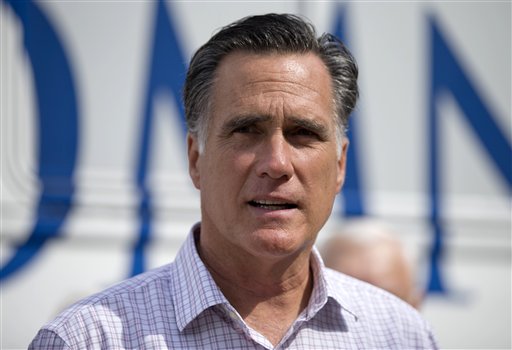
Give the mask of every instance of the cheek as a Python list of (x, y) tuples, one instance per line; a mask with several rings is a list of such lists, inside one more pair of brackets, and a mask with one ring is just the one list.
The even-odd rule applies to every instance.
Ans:
[(203, 164), (202, 170), (206, 176), (201, 177), (209, 183), (203, 185), (208, 185), (209, 188), (217, 192), (221, 192), (221, 196), (223, 191), (225, 194), (234, 190), (239, 191), (241, 186), (245, 180), (248, 172), (251, 167), (253, 156), (246, 154), (240, 154), (236, 152), (224, 151), (226, 152), (218, 152), (216, 157), (212, 154), (206, 154), (204, 158), (205, 162)]
[(339, 169), (337, 159), (333, 156), (317, 155), (312, 157), (309, 159), (314, 159), (314, 162), (309, 161), (304, 167), (309, 175), (308, 180), (316, 191), (323, 191), (318, 195), (324, 196), (336, 191), (337, 187), (337, 181), (339, 173)]

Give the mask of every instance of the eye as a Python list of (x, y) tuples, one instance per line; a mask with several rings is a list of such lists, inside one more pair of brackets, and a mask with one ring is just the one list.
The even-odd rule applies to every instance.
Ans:
[(247, 125), (241, 125), (236, 127), (232, 129), (231, 133), (234, 134), (261, 134), (261, 128), (256, 124), (249, 124)]
[(246, 126), (241, 126), (236, 128), (232, 130), (232, 133), (238, 133), (245, 134), (250, 133), (254, 133), (258, 130), (252, 125), (244, 125)]
[(249, 115), (247, 116), (236, 116), (227, 121), (221, 127), (221, 133), (222, 137), (227, 138), (235, 136), (251, 136), (258, 135), (264, 133), (265, 122), (268, 118), (268, 117), (256, 115)]
[(293, 130), (291, 134), (295, 136), (307, 137), (312, 138), (318, 139), (319, 137), (317, 133), (309, 129), (305, 128), (295, 128), (297, 129)]

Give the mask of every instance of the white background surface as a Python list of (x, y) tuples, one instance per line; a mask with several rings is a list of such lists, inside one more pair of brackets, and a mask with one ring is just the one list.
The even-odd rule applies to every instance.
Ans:
[[(127, 277), (132, 256), (130, 248), (137, 235), (135, 168), (140, 127), (148, 77), (156, 2), (144, 1), (40, 1), (38, 5), (54, 25), (73, 64), (81, 115), (79, 158), (77, 173), (77, 203), (64, 228), (64, 239), (50, 241), (32, 263), (1, 284), (1, 349), (25, 348), (38, 329), (67, 304)], [(347, 39), (360, 67), (361, 100), (358, 109), (358, 142), (363, 182), (369, 213), (393, 224), (409, 249), (418, 252), (420, 260), (418, 283), (424, 282), (428, 247), (432, 238), (427, 216), (428, 170), (427, 115), (430, 53), (428, 16), (435, 17), (447, 41), (458, 57), (510, 143), (512, 139), (511, 116), (511, 3), (505, 2), (350, 2), (344, 5)], [(446, 201), (443, 216), (447, 225), (446, 253), (442, 266), (449, 294), (426, 297), (422, 312), (432, 324), (442, 348), (511, 348), (511, 204), (509, 191), (471, 131), (456, 102), (448, 97), (439, 101), (443, 146), (442, 180)], [(33, 222), (38, 188), (35, 173), (36, 149), (32, 76), (23, 48), (21, 27), (9, 7), (1, 2), (1, 89), (2, 227), (1, 264), (13, 254), (13, 244), (26, 237)], [(156, 114), (152, 133), (153, 151), (150, 175), (156, 213), (154, 239), (147, 250), (150, 267), (154, 267), (171, 261), (192, 224), (199, 220), (198, 195), (188, 179), (185, 163), (185, 146), (177, 122), (177, 110), (172, 99), (163, 94), (154, 100)], [(336, 2), (239, 2), (200, 1), (166, 3), (187, 60), (197, 47), (208, 39), (217, 28), (246, 15), (270, 12), (290, 12), (303, 14), (314, 22), (319, 33), (333, 30)], [(333, 218), (319, 237), (320, 242), (344, 220), (334, 213)]]

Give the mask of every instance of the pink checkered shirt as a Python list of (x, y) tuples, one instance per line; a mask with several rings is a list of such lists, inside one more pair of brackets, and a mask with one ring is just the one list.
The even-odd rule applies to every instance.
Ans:
[(127, 280), (115, 286), (81, 301), (68, 309), (40, 330), (30, 345), (28, 349), (437, 349), (433, 335), (428, 325), (415, 309), (390, 294), (372, 286), (326, 268), (317, 251), (313, 250), (311, 262), (314, 278), (314, 288), (308, 306), (296, 320), (278, 345), (274, 347), (265, 337), (247, 325), (221, 292), (198, 255), (195, 244), (194, 233), (198, 234), (199, 226), (195, 226), (179, 252), (174, 262)]

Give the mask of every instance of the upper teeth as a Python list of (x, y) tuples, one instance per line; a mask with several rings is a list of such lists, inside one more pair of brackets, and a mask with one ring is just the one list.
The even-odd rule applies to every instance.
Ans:
[(257, 200), (256, 203), (264, 205), (284, 205), (289, 203), (277, 201), (263, 200)]

